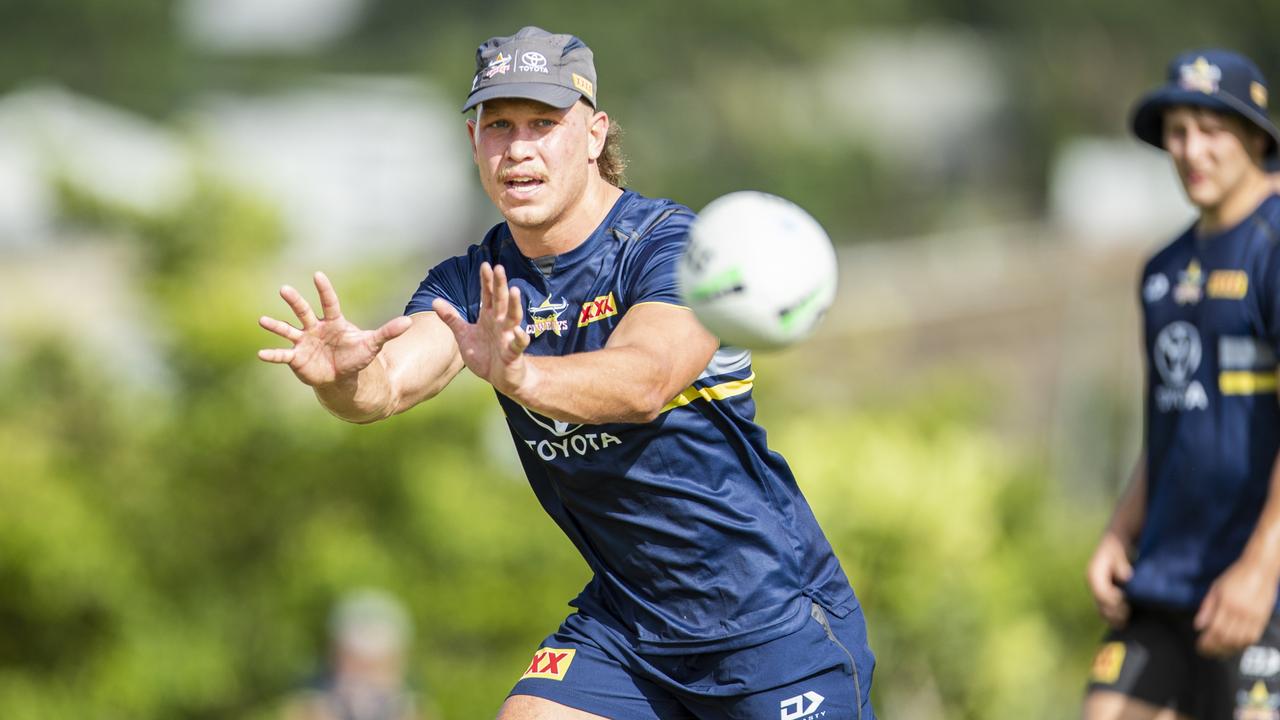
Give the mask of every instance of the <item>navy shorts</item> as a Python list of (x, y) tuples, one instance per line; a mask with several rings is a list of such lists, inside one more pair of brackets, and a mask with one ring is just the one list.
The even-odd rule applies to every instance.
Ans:
[(865, 623), (859, 607), (839, 618), (815, 603), (811, 606), (810, 621), (794, 633), (752, 647), (693, 655), (641, 655), (628, 648), (615, 632), (582, 612), (569, 616), (556, 633), (546, 638), (510, 694), (535, 696), (615, 720), (744, 720), (752, 718), (799, 720), (875, 720), (868, 697), (875, 661), (867, 642)]
[(1259, 642), (1235, 657), (1222, 659), (1202, 657), (1194, 647), (1199, 634), (1193, 627), (1195, 611), (1166, 609), (1134, 604), (1129, 621), (1123, 628), (1109, 630), (1094, 660), (1088, 690), (1115, 691), (1154, 706), (1172, 708), (1181, 714), (1201, 720), (1280, 720), (1280, 615), (1274, 616)]

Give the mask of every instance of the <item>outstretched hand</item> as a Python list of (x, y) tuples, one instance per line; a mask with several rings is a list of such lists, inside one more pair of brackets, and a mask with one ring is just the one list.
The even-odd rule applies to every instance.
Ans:
[(412, 320), (404, 316), (394, 318), (375, 330), (362, 330), (342, 316), (337, 294), (328, 278), (321, 272), (316, 272), (314, 279), (324, 316), (318, 319), (310, 305), (295, 288), (287, 285), (281, 288), (280, 294), (301, 323), (301, 329), (265, 315), (258, 320), (261, 327), (291, 342), (292, 348), (261, 349), (257, 355), (262, 361), (288, 365), (301, 382), (314, 387), (329, 384), (355, 376), (375, 359), (385, 343), (403, 334), (412, 324)]
[(524, 316), (521, 293), (517, 287), (509, 287), (505, 269), (500, 265), (492, 268), (486, 261), (480, 267), (481, 305), (476, 324), (468, 323), (451, 304), (440, 299), (433, 301), (432, 308), (454, 334), (464, 363), (474, 374), (490, 383), (500, 392), (512, 397), (528, 379), (529, 366), (523, 353), (531, 341), (521, 325)]

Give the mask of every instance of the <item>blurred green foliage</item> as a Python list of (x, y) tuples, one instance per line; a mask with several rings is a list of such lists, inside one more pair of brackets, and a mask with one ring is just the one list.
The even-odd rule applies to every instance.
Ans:
[(820, 521), (850, 575), (867, 613), (873, 647), (880, 660), (872, 696), (884, 717), (957, 718), (1075, 718), (1085, 670), (1098, 633), (1098, 622), (1082, 586), (1082, 570), (1100, 520), (1095, 511), (1066, 502), (1054, 488), (1047, 472), (1022, 452), (1010, 451), (984, 423), (984, 383), (963, 381), (889, 411), (805, 414), (782, 421), (772, 443), (788, 457)]
[[(280, 221), (264, 204), (206, 179), (183, 206), (162, 216), (139, 216), (61, 186), (62, 218), (128, 242), (158, 361), (154, 377), (122, 382), (60, 326), (18, 337), (0, 358), (0, 711), (4, 718), (271, 718), (280, 697), (317, 668), (324, 656), (324, 619), (333, 601), (354, 585), (381, 585), (405, 599), (417, 623), (413, 676), (449, 718), (490, 717), (540, 639), (558, 624), (588, 571), (540, 509), (518, 473), (489, 388), (465, 377), (427, 407), (367, 428), (329, 418), (285, 369), (259, 364), (253, 351), (274, 342), (252, 320), (285, 309), (272, 288), (303, 279), (269, 270), (284, 237)], [(843, 238), (945, 227), (959, 186), (1029, 215), (1038, 214), (1048, 162), (1058, 142), (1081, 132), (1118, 134), (1130, 99), (1158, 78), (1167, 55), (1187, 45), (1226, 44), (1250, 53), (1274, 77), (1280, 75), (1280, 3), (1252, 0), (1030, 4), (1004, 0), (876, 0), (861, 3), (663, 2), (647, 4), (373, 2), (358, 32), (322, 54), (228, 58), (200, 53), (176, 34), (169, 0), (0, 1), (0, 92), (37, 79), (52, 80), (160, 118), (171, 118), (194, 95), (209, 89), (269, 90), (318, 72), (411, 72), (461, 95), (477, 41), (530, 22), (578, 33), (596, 48), (605, 104), (625, 125), (635, 187), (697, 206), (728, 190), (755, 187), (801, 198)], [(768, 419), (773, 445), (787, 456), (862, 598), (879, 661), (874, 692), (880, 715), (890, 718), (1072, 718), (1099, 629), (1080, 577), (1101, 513), (1060, 491), (1033, 447), (1010, 446), (986, 416), (1001, 394), (963, 375), (890, 406), (807, 412), (792, 407)], [(730, 66), (804, 71), (850, 32), (923, 26), (966, 27), (997, 51), (1015, 96), (1002, 117), (1003, 159), (982, 170), (959, 168), (931, 187), (855, 143), (789, 138), (718, 88), (732, 80)], [(413, 288), (385, 289), (372, 265), (332, 272), (348, 314), (364, 326), (383, 321), (368, 308), (396, 306)], [(785, 387), (785, 371), (761, 361), (761, 406)]]
[[(1048, 169), (1060, 144), (1080, 134), (1123, 135), (1128, 110), (1139, 94), (1159, 81), (1167, 58), (1187, 47), (1226, 45), (1250, 54), (1271, 78), (1280, 77), (1280, 51), (1273, 39), (1280, 22), (1280, 4), (1269, 0), (1031, 3), (1008, 0), (874, 0), (854, 3), (820, 0), (687, 3), (675, 0), (625, 4), (544, 0), (536, 4), (499, 0), (473, 4), (414, 0), (368, 0), (364, 19), (352, 33), (333, 45), (308, 53), (226, 55), (199, 49), (178, 31), (179, 0), (69, 0), (47, 3), (0, 0), (0, 93), (34, 80), (49, 80), (162, 119), (180, 115), (192, 99), (207, 91), (269, 92), (321, 73), (407, 73), (431, 82), (460, 103), (472, 74), (475, 45), (483, 39), (530, 23), (577, 34), (595, 48), (602, 105), (627, 128), (628, 154), (646, 161), (633, 165), (630, 184), (644, 193), (675, 197), (695, 208), (728, 191), (752, 187), (799, 199), (842, 241), (934, 231), (975, 219), (1024, 219), (1040, 216), (1046, 203)], [(850, 39), (891, 32), (903, 38), (920, 29), (959, 31), (989, 50), (1009, 96), (983, 132), (994, 149), (959, 151), (938, 174), (875, 157), (874, 139), (857, 140), (829, 130), (847, 119), (818, 116), (803, 136), (787, 129), (792, 117), (823, 110), (818, 98), (798, 90), (817, 71), (839, 73), (839, 51)], [(855, 112), (874, 116), (884, 109), (854, 102)], [(935, 120), (939, 127), (954, 121), (944, 111)], [(963, 75), (971, 69), (961, 66), (940, 71)]]
[[(328, 416), (284, 368), (258, 363), (254, 350), (275, 340), (254, 326), (254, 317), (283, 310), (263, 261), (280, 243), (280, 225), (262, 204), (208, 181), (182, 206), (165, 217), (138, 217), (67, 190), (63, 203), (66, 222), (112, 229), (133, 247), (135, 283), (143, 294), (164, 372), (142, 384), (121, 383), (56, 327), (24, 338), (0, 369), (0, 660), (0, 703), (6, 718), (190, 718), (273, 717), (280, 699), (324, 662), (324, 619), (332, 603), (352, 586), (382, 586), (404, 598), (417, 623), (412, 677), (449, 718), (491, 717), (538, 642), (569, 611), (565, 604), (589, 577), (585, 566), (539, 508), (521, 477), (488, 387), (466, 376), (429, 405), (375, 426), (351, 426)], [(795, 412), (772, 418), (773, 444), (788, 457), (862, 598), (880, 663), (873, 696), (885, 718), (1064, 718), (1072, 715), (1098, 625), (1084, 593), (1080, 572), (1100, 518), (1061, 499), (1027, 449), (1003, 447), (986, 419), (990, 390), (963, 377), (893, 407)], [(376, 267), (335, 274), (349, 316), (384, 301)], [(761, 403), (785, 392), (785, 368), (761, 364)]]

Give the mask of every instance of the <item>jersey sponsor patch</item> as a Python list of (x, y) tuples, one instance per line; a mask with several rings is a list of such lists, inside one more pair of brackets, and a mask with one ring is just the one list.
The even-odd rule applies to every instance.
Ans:
[(1202, 287), (1205, 282), (1200, 263), (1193, 258), (1188, 264), (1186, 269), (1179, 273), (1179, 281), (1174, 289), (1173, 295), (1175, 300), (1179, 305), (1194, 304), (1199, 302), (1202, 296)]
[(1126, 647), (1123, 642), (1111, 642), (1105, 644), (1100, 648), (1093, 661), (1091, 672), (1092, 681), (1103, 684), (1113, 684), (1118, 680), (1126, 654)]
[(1202, 350), (1199, 332), (1193, 324), (1183, 321), (1175, 321), (1164, 327), (1159, 333), (1151, 350), (1152, 357), (1161, 382), (1153, 388), (1157, 407), (1160, 412), (1202, 410), (1208, 408), (1208, 396), (1200, 381), (1192, 379), (1201, 362)]
[(577, 327), (584, 327), (594, 322), (617, 315), (616, 303), (612, 291), (606, 295), (599, 296), (590, 301), (583, 303)]
[(1243, 395), (1269, 394), (1278, 388), (1277, 376), (1274, 371), (1263, 372), (1245, 371), (1224, 371), (1219, 374), (1219, 390), (1221, 394), (1230, 396)]
[(1248, 291), (1248, 276), (1243, 270), (1214, 270), (1209, 274), (1205, 290), (1209, 299), (1220, 299), (1239, 300), (1244, 298)]
[(1169, 281), (1167, 276), (1162, 273), (1154, 273), (1147, 278), (1144, 284), (1142, 293), (1145, 301), (1149, 303), (1154, 303), (1164, 298), (1167, 294), (1169, 290)]
[(576, 653), (576, 649), (561, 649), (544, 647), (535, 652), (531, 663), (520, 679), (538, 678), (563, 681), (568, 671)]

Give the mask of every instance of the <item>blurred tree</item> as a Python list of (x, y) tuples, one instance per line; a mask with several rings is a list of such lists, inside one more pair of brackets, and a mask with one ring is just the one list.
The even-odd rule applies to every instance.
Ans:
[[(13, 718), (203, 718), (271, 716), (277, 698), (314, 669), (323, 652), (323, 620), (331, 603), (353, 585), (380, 585), (405, 598), (416, 623), (414, 671), (449, 719), (491, 716), (538, 640), (559, 622), (588, 573), (510, 466), (509, 441), (485, 386), (464, 380), (427, 407), (373, 427), (350, 427), (325, 415), (283, 369), (260, 366), (252, 353), (271, 339), (252, 320), (281, 306), (270, 290), (284, 279), (269, 271), (284, 232), (276, 215), (258, 201), (205, 178), (184, 206), (161, 217), (137, 216), (62, 186), (63, 220), (128, 239), (165, 375), (146, 388), (120, 383), (61, 326), (13, 339), (0, 358), (0, 708)], [(320, 72), (415, 72), (462, 96), (477, 41), (526, 21), (577, 32), (598, 50), (602, 103), (626, 125), (636, 187), (698, 205), (727, 190), (754, 186), (800, 199), (844, 239), (946, 226), (958, 187), (980, 182), (963, 169), (930, 186), (856, 143), (824, 144), (779, 131), (781, 119), (807, 111), (802, 98), (760, 95), (818, 67), (851, 30), (957, 24), (975, 29), (996, 50), (1013, 94), (999, 128), (1014, 164), (982, 182), (982, 195), (1008, 193), (1012, 212), (1035, 213), (1055, 146), (1080, 132), (1120, 134), (1129, 101), (1158, 79), (1165, 59), (1177, 48), (1211, 43), (1238, 47), (1280, 78), (1280, 55), (1269, 34), (1280, 24), (1280, 4), (1265, 0), (1120, 4), (1098, 0), (1048, 5), (1001, 0), (874, 0), (864, 3), (679, 3), (585, 6), (571, 2), (459, 4), (393, 0), (372, 2), (363, 28), (324, 54), (296, 57), (212, 57), (186, 46), (171, 22), (175, 4), (165, 0), (0, 1), (0, 90), (44, 78), (162, 118), (177, 112), (188, 98), (212, 89), (263, 90)], [(1060, 495), (1032, 449), (1003, 446), (982, 413), (1000, 394), (928, 390), (904, 408), (785, 413), (769, 422), (868, 607), (872, 640), (880, 658), (875, 697), (885, 717), (1010, 718), (1072, 716), (1098, 625), (1079, 578), (1101, 516)], [(378, 267), (349, 267), (333, 274), (349, 311), (396, 307), (412, 288), (384, 288)], [(761, 365), (762, 386), (785, 381)]]

